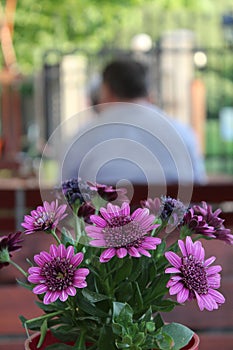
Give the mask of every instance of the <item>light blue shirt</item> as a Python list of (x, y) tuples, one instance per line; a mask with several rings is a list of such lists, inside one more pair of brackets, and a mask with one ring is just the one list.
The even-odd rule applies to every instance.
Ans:
[(165, 115), (160, 109), (149, 103), (142, 104), (128, 103), (114, 103), (106, 107), (95, 120), (89, 123), (70, 140), (65, 147), (61, 162), (61, 181), (75, 177), (100, 183), (115, 185), (122, 180), (126, 180), (131, 183), (152, 183), (156, 184), (189, 183), (206, 183), (206, 176), (203, 158), (199, 152), (196, 138), (192, 129)]

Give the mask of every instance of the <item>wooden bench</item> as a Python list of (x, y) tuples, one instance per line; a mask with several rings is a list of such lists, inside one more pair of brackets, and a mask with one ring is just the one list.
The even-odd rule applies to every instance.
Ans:
[[(219, 310), (211, 312), (204, 311), (200, 312), (194, 302), (190, 303), (185, 306), (178, 307), (172, 312), (164, 316), (167, 321), (175, 320), (185, 324), (197, 331), (201, 338), (201, 343), (200, 350), (232, 350), (233, 338), (233, 300), (232, 296), (233, 284), (233, 248), (220, 241), (207, 241), (208, 245), (203, 242), (206, 248), (206, 256), (216, 255), (217, 259), (215, 263), (223, 265), (221, 292), (226, 296), (226, 302)], [(21, 277), (13, 268), (9, 267), (0, 270), (0, 308), (1, 312), (0, 323), (0, 350), (11, 349), (9, 350), (21, 349), (26, 336), (17, 315), (22, 314), (27, 317), (33, 317), (39, 314), (39, 310), (34, 304), (36, 297), (22, 287), (17, 286), (15, 278)], [(158, 186), (149, 186), (138, 185), (128, 189), (131, 191), (132, 203), (137, 206), (141, 199), (147, 199), (148, 193), (152, 198), (164, 194), (169, 195), (176, 198), (189, 200), (193, 203), (199, 203), (205, 201), (213, 205), (214, 208), (220, 207), (223, 211), (221, 216), (225, 219), (225, 225), (230, 228), (233, 228), (233, 183), (228, 183), (222, 184), (217, 183), (213, 183), (203, 186), (195, 185), (190, 193), (190, 186), (184, 186), (178, 187), (175, 185), (168, 186), (165, 194), (164, 187)], [(12, 188), (0, 188), (0, 231), (1, 235), (18, 230), (24, 214), (28, 213), (42, 203), (40, 189), (36, 186), (12, 186)], [(15, 254), (15, 261), (26, 266), (28, 266), (25, 260), (28, 255), (31, 259), (35, 253), (47, 248), (52, 238), (48, 235), (43, 235), (43, 239), (40, 239), (40, 233), (26, 236), (23, 248), (19, 254)], [(51, 189), (47, 189), (48, 196), (50, 195)]]

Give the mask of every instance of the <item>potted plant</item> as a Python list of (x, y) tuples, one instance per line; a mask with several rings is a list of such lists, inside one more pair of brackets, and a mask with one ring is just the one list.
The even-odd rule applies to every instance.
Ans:
[[(204, 202), (187, 207), (180, 200), (167, 197), (143, 200), (140, 207), (134, 208), (130, 205), (125, 189), (85, 182), (77, 179), (72, 179), (63, 183), (61, 187), (56, 193), (56, 199), (50, 203), (46, 201), (25, 217), (22, 225), (24, 232), (17, 232), (1, 238), (0, 245), (0, 268), (12, 263), (23, 274), (26, 280), (19, 283), (38, 295), (38, 305), (42, 312), (32, 319), (20, 317), (28, 335), (24, 349), (64, 349), (113, 350), (120, 349), (139, 350), (198, 349), (198, 336), (190, 329), (184, 325), (176, 323), (165, 323), (160, 313), (171, 311), (175, 306), (194, 300), (201, 311), (218, 309), (225, 301), (224, 297), (219, 291), (221, 266), (213, 265), (215, 257), (206, 257), (200, 238), (224, 240), (228, 244), (233, 244), (233, 236), (220, 217), (221, 210), (212, 211), (211, 206)], [(42, 239), (45, 233), (54, 236), (54, 244), (35, 255), (26, 272), (12, 260), (12, 252), (20, 250), (23, 234), (33, 234), (39, 231)], [(29, 330), (38, 332), (31, 336)], [(66, 199), (66, 204), (61, 202)]]

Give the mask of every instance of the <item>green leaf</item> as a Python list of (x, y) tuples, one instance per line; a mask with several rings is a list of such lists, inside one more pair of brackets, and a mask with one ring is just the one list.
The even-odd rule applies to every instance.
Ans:
[(153, 319), (153, 321), (155, 325), (156, 329), (160, 329), (164, 324), (163, 320), (160, 314), (158, 313)]
[[(163, 275), (164, 273), (164, 269), (169, 265), (168, 260), (164, 257), (166, 256), (161, 256), (158, 258), (154, 258), (156, 259), (157, 273), (158, 274), (159, 274)], [(171, 250), (170, 247), (169, 250)]]
[(144, 321), (147, 322), (151, 321), (152, 317), (152, 311), (151, 307), (141, 316), (140, 321)]
[(162, 256), (163, 256), (166, 249), (166, 242), (164, 239), (161, 243), (161, 244), (158, 245), (155, 252), (156, 258), (157, 259)]
[(157, 260), (152, 260), (150, 265), (149, 266), (149, 280), (152, 281), (153, 281), (155, 277), (157, 274), (157, 267), (155, 261)]
[(92, 304), (85, 299), (78, 299), (77, 302), (78, 307), (86, 313), (90, 315), (95, 316), (106, 318), (109, 315), (103, 311)]
[(125, 327), (132, 324), (133, 320), (133, 311), (131, 307), (127, 304), (125, 306), (120, 313), (116, 320), (117, 320), (117, 322), (121, 324)]
[(116, 341), (117, 350), (118, 349), (130, 349), (130, 345), (128, 344), (123, 343)]
[(127, 327), (127, 325), (132, 323), (133, 322), (132, 317), (133, 319), (133, 311), (131, 307), (127, 304), (125, 302), (125, 304), (117, 302), (114, 302), (113, 305), (113, 321), (117, 323), (121, 324), (125, 327)]
[(154, 332), (155, 330), (155, 323), (153, 322), (146, 322), (146, 328), (148, 331), (149, 332)]
[(109, 326), (104, 325), (101, 329), (98, 341), (98, 349), (105, 350), (114, 350), (116, 349), (115, 344), (115, 337), (112, 331), (112, 328)]
[(54, 303), (56, 310), (64, 310), (64, 312), (67, 308), (67, 302), (62, 302), (59, 298), (58, 301), (57, 299), (55, 303)]
[(184, 226), (181, 226), (180, 231), (180, 239), (184, 239), (186, 236), (190, 236), (192, 234), (192, 230), (186, 225), (182, 225)]
[(113, 320), (115, 320), (119, 315), (121, 311), (124, 308), (125, 304), (126, 303), (117, 302), (113, 302)]
[[(81, 331), (76, 342), (75, 343), (75, 348), (78, 349), (86, 349), (85, 336), (85, 331)], [(76, 336), (77, 338), (77, 333)]]
[(32, 267), (34, 266), (33, 262), (28, 258), (26, 258), (27, 263)]
[(146, 336), (144, 332), (139, 332), (133, 339), (133, 344), (136, 345), (142, 345)]
[(132, 339), (132, 337), (128, 335), (125, 335), (122, 340), (123, 343), (125, 344), (132, 345), (133, 344)]
[(143, 268), (143, 261), (142, 263), (143, 258), (139, 258), (141, 259), (134, 259), (133, 261), (133, 265), (132, 272), (129, 277), (130, 280), (133, 281), (137, 280), (138, 276), (140, 276), (142, 272)]
[(39, 341), (37, 345), (37, 348), (40, 348), (43, 343), (48, 329), (47, 320), (48, 319), (45, 319), (42, 324), (40, 330), (40, 337)]
[(20, 315), (19, 318), (21, 322), (23, 327), (26, 328), (25, 326), (27, 321), (27, 319), (22, 315)]
[(137, 282), (134, 282), (135, 288), (135, 303), (137, 307), (139, 310), (143, 308), (143, 300), (141, 292), (139, 286)]
[(157, 332), (154, 338), (156, 346), (156, 348), (157, 348), (161, 350), (169, 350), (173, 349), (174, 343), (174, 342), (171, 336), (161, 331), (163, 330), (161, 329)]
[(70, 232), (65, 228), (63, 226), (61, 233), (61, 240), (62, 244), (64, 244), (67, 248), (67, 246), (72, 245), (74, 246), (74, 239)]
[[(40, 328), (42, 324), (43, 320), (42, 319), (38, 319), (34, 321), (27, 320), (24, 316), (19, 316), (20, 319), (23, 325), (23, 327), (33, 330), (40, 330)], [(30, 323), (27, 322), (31, 321), (30, 322)]]
[(131, 300), (134, 292), (134, 290), (132, 285), (132, 281), (131, 283), (128, 279), (128, 281), (122, 282), (119, 287), (117, 292), (116, 293), (116, 298), (117, 300), (121, 300), (123, 302), (129, 302), (130, 298)]
[(61, 325), (63, 326), (56, 327), (52, 329), (51, 330), (52, 333), (56, 338), (65, 342), (71, 341), (75, 341), (77, 339), (77, 335), (81, 332), (80, 331), (77, 327), (73, 328), (72, 329), (70, 325)]
[(150, 303), (154, 303), (154, 300), (165, 295), (166, 295), (167, 291), (168, 290), (166, 286), (169, 279), (169, 275), (167, 276), (163, 274), (162, 275), (158, 277), (153, 281), (151, 285), (147, 290), (146, 292), (147, 292), (144, 298), (144, 304), (146, 305), (147, 303), (152, 304)]
[(112, 323), (112, 329), (113, 333), (119, 336), (121, 335), (121, 337), (124, 333), (124, 329), (123, 326), (117, 323)]
[(168, 335), (172, 338), (174, 342), (174, 347), (171, 349), (175, 350), (178, 350), (187, 345), (193, 336), (194, 332), (192, 330), (185, 326), (181, 324), (175, 323), (171, 323), (163, 326), (162, 329), (163, 333), (167, 334)]
[(87, 288), (86, 288), (82, 290), (82, 293), (85, 298), (92, 303), (95, 303), (100, 301), (109, 299), (109, 297), (103, 294), (97, 293), (92, 291)]
[(125, 280), (130, 274), (132, 270), (133, 264), (132, 259), (129, 258), (126, 263), (124, 263), (122, 267), (119, 269), (118, 269), (114, 278), (114, 282), (116, 285), (120, 283), (120, 282)]
[(139, 259), (135, 259), (134, 264), (133, 271), (130, 277), (128, 278), (133, 281), (137, 281), (138, 284), (141, 290), (142, 290), (145, 288), (149, 281), (149, 275), (148, 266), (149, 266), (151, 261), (147, 258), (149, 257), (142, 257)]
[(47, 305), (41, 302), (35, 301), (37, 302), (35, 302), (37, 306), (41, 309), (46, 312), (52, 312), (57, 311), (57, 309), (53, 303), (51, 304), (49, 304)]
[(81, 321), (87, 320), (92, 321), (97, 321), (98, 322), (99, 321), (99, 317), (89, 316), (80, 316), (79, 318), (79, 316), (75, 319)]
[(173, 310), (176, 305), (180, 305), (179, 303), (170, 299), (162, 300), (158, 299), (160, 300), (155, 299), (153, 302), (153, 307), (152, 305), (153, 312), (157, 311), (164, 312), (169, 312)]
[(33, 289), (33, 285), (23, 282), (17, 279), (16, 278), (17, 283), (21, 286), (31, 291)]

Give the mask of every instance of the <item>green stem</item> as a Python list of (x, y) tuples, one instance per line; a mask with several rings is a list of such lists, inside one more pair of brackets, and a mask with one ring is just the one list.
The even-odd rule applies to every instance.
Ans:
[(86, 350), (85, 341), (85, 336), (86, 330), (81, 330), (78, 338), (75, 344), (75, 349), (77, 346), (77, 349), (81, 349), (85, 348)]
[[(110, 266), (112, 264), (105, 264), (106, 270), (105, 268), (105, 273), (103, 274), (103, 278), (106, 294), (110, 297), (112, 297), (112, 293), (114, 286), (114, 284), (111, 277), (112, 277), (111, 270), (112, 270)], [(110, 286), (111, 284), (111, 288)]]
[(159, 221), (157, 222), (156, 220), (155, 224), (160, 224), (160, 226), (157, 226), (159, 227), (153, 229), (151, 235), (154, 236), (155, 232), (157, 237), (165, 228), (167, 223), (167, 222), (165, 223), (161, 221), (160, 223)]
[(55, 232), (55, 230), (51, 230), (51, 233), (53, 237), (54, 237), (58, 244), (61, 244), (61, 241)]
[(78, 216), (76, 216), (75, 219), (75, 236), (76, 242), (78, 242), (81, 236), (81, 232), (82, 233), (80, 220)]
[[(58, 310), (60, 311), (56, 311), (48, 314), (45, 314), (41, 316), (39, 316), (35, 318), (25, 321), (24, 325), (25, 324), (29, 324), (33, 322), (49, 318), (51, 318), (60, 314), (64, 313), (64, 310)], [(68, 308), (64, 309), (66, 310), (70, 309)]]
[(28, 275), (18, 264), (11, 260), (8, 262), (15, 267), (17, 269), (18, 269), (27, 279)]
[[(24, 326), (26, 331), (27, 337), (30, 338), (30, 333), (29, 335), (28, 327), (27, 325), (33, 322), (49, 318), (51, 318), (58, 315), (63, 313), (65, 311), (63, 310), (59, 310), (61, 311), (57, 311), (49, 314), (45, 314), (41, 316), (28, 320), (27, 319), (24, 323)], [(68, 308), (64, 309), (66, 310), (70, 309)]]

